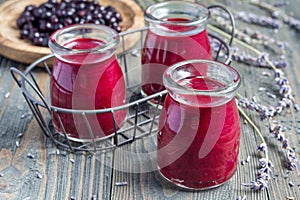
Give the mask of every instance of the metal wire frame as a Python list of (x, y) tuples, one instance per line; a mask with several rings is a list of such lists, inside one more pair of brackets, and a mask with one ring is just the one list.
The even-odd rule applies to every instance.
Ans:
[[(212, 6), (208, 6), (208, 8), (209, 10), (214, 9), (220, 9), (227, 13), (229, 17), (229, 19), (231, 23), (231, 28), (232, 26), (231, 30), (230, 35), (231, 36), (229, 42), (228, 41), (228, 45), (230, 48), (233, 42), (235, 29), (235, 21), (233, 16), (231, 12), (225, 7), (221, 5), (210, 5)], [(221, 44), (218, 51), (217, 52), (215, 59), (216, 60), (218, 60), (219, 56), (220, 53), (222, 49), (222, 45), (224, 45), (224, 43), (221, 43)], [(229, 64), (228, 65), (231, 63), (231, 59), (232, 57), (231, 52), (228, 53), (230, 53), (225, 62), (225, 64)]]
[[(164, 91), (145, 97), (141, 96), (139, 92), (133, 92), (140, 90), (140, 83), (131, 82), (129, 72), (131, 67), (128, 62), (129, 55), (130, 57), (135, 49), (126, 47), (125, 38), (134, 34), (139, 34), (140, 38), (139, 44), (142, 50), (143, 41), (147, 28), (143, 28), (120, 33), (121, 51), (117, 56), (120, 64), (126, 77), (126, 90), (133, 94), (128, 99), (128, 103), (121, 106), (104, 109), (94, 110), (78, 110), (61, 108), (52, 106), (46, 94), (43, 94), (42, 90), (38, 84), (32, 72), (42, 64), (50, 78), (51, 70), (46, 62), (54, 56), (48, 55), (39, 59), (27, 67), (23, 72), (14, 67), (10, 68), (11, 73), (15, 81), (21, 89), (24, 97), (35, 118), (46, 136), (51, 138), (58, 148), (66, 149), (72, 152), (77, 151), (87, 151), (92, 153), (96, 153), (100, 151), (111, 150), (126, 144), (134, 142), (137, 139), (150, 135), (158, 130), (158, 121), (160, 110), (159, 103), (168, 91)], [(77, 142), (70, 140), (65, 130), (60, 117), (60, 113), (80, 114), (88, 130), (91, 139), (87, 141), (81, 141)], [(96, 139), (86, 116), (93, 114), (100, 114), (102, 113), (110, 113), (112, 121), (114, 125), (114, 133), (102, 139)], [(231, 58), (231, 53), (229, 45), (221, 39), (214, 35), (210, 34), (208, 35), (216, 39), (220, 42), (220, 49), (215, 57), (217, 59), (221, 50), (226, 51), (227, 57), (225, 63), (229, 63)], [(115, 112), (126, 109), (127, 114), (122, 127), (118, 130), (115, 120)], [(53, 127), (51, 113), (54, 112), (61, 126), (63, 134), (57, 133)], [(150, 101), (155, 99), (158, 103), (156, 106), (148, 103)]]

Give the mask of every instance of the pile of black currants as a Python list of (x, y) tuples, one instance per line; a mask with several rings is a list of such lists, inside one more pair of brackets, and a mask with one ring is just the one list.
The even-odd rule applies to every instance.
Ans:
[(59, 2), (56, 0), (48, 0), (48, 1), (38, 6), (32, 5), (28, 5), (17, 19), (17, 25), (20, 30), (20, 35), (21, 39), (26, 39), (32, 41), (33, 44), (39, 46), (47, 46), (48, 44), (49, 36), (55, 31), (66, 26), (74, 24), (80, 24), (89, 23), (100, 24), (108, 26), (114, 29), (119, 32), (121, 32), (121, 28), (120, 23), (122, 20), (121, 14), (117, 12), (115, 8), (111, 6), (101, 6), (97, 0), (62, 0)]

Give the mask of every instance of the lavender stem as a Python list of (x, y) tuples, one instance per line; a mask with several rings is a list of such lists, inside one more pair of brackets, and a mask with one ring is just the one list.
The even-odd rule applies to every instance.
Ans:
[[(238, 108), (239, 111), (248, 122), (254, 129), (262, 142), (262, 143), (266, 143), (262, 134), (260, 130), (259, 129), (249, 117), (243, 110), (239, 105)], [(238, 94), (236, 95), (240, 97), (238, 98), (242, 97)], [(267, 161), (268, 159), (268, 155), (266, 155)]]

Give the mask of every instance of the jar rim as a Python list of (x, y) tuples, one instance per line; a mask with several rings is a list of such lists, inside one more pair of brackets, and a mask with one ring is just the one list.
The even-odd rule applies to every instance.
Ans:
[[(49, 48), (53, 50), (54, 49), (58, 49), (62, 51), (71, 51), (75, 53), (87, 53), (100, 52), (104, 52), (115, 47), (119, 44), (119, 36), (118, 32), (111, 28), (107, 26), (96, 24), (87, 23), (85, 24), (80, 24), (70, 25), (57, 30), (50, 36), (49, 43)], [(70, 48), (58, 43), (57, 40), (60, 35), (65, 34), (71, 31), (81, 30), (85, 30), (83, 29), (92, 30), (96, 30), (103, 31), (109, 35), (111, 35), (110, 36), (109, 40), (105, 41), (104, 44), (90, 49), (74, 49)]]
[[(236, 92), (239, 87), (240, 87), (241, 83), (241, 79), (240, 75), (237, 70), (232, 67), (231, 66), (218, 61), (196, 59), (198, 60), (188, 60), (176, 63), (165, 70), (163, 77), (163, 81), (165, 86), (168, 90), (172, 90), (172, 93), (189, 94), (212, 96), (227, 96)], [(193, 64), (198, 64), (196, 63), (201, 64), (217, 65), (223, 67), (224, 67), (230, 71), (234, 77), (231, 81), (231, 82), (227, 84), (220, 88), (214, 89), (210, 89), (206, 90), (196, 89), (184, 86), (180, 84), (175, 80), (174, 76), (174, 72), (179, 68), (186, 65)]]
[[(162, 2), (150, 5), (150, 6), (145, 9), (145, 20), (149, 22), (155, 23), (159, 23), (167, 25), (188, 26), (195, 26), (207, 22), (210, 17), (210, 12), (208, 8), (207, 8), (203, 5), (199, 3), (193, 2), (175, 0), (171, 0), (171, 1)], [(168, 8), (172, 5), (176, 5), (178, 6), (183, 3), (187, 5), (191, 6), (194, 8), (200, 8), (203, 14), (199, 17), (195, 17), (194, 19), (185, 21), (168, 21), (167, 19), (154, 16), (155, 14), (155, 10), (160, 9)], [(183, 14), (183, 12), (182, 7), (179, 7), (180, 9), (178, 14)], [(187, 12), (190, 13), (190, 12), (191, 11)]]

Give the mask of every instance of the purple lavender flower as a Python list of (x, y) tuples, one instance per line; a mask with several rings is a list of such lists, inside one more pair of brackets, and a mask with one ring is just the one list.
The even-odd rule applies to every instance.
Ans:
[(251, 190), (257, 190), (261, 189), (261, 184), (255, 181), (251, 181), (250, 183), (242, 183), (243, 186), (250, 187)]
[(299, 105), (295, 104), (295, 100), (292, 94), (292, 88), (289, 84), (288, 78), (287, 78), (282, 70), (278, 69), (275, 72), (275, 80), (278, 86), (280, 87), (279, 92), (282, 96), (282, 98), (278, 103), (276, 109), (277, 110), (281, 112), (283, 109), (294, 105), (295, 110), (298, 111), (298, 106)]
[(269, 121), (269, 130), (272, 135), (282, 144), (282, 148), (284, 149), (286, 153), (285, 153), (287, 161), (288, 169), (293, 170), (296, 168), (296, 163), (297, 161), (295, 151), (290, 146), (288, 140), (284, 135), (283, 128), (277, 121)]
[[(265, 52), (256, 57), (246, 53), (246, 52), (236, 47), (232, 47), (232, 59), (235, 61), (244, 63), (259, 67), (266, 68), (270, 68), (270, 64), (268, 62), (267, 63), (265, 58), (268, 57), (268, 54), (266, 53)], [(284, 68), (287, 66), (287, 62), (281, 58), (279, 59), (281, 60), (273, 60), (272, 63), (275, 67), (279, 69)]]
[(291, 28), (297, 30), (295, 31), (300, 31), (300, 20), (297, 19), (293, 17), (285, 17), (284, 22), (286, 24)]
[(261, 143), (261, 144), (257, 146), (257, 150), (262, 152), (266, 152), (267, 151), (267, 147), (266, 143)]
[[(281, 143), (282, 147), (286, 152), (286, 156), (288, 165), (288, 169), (293, 170), (296, 166), (296, 157), (292, 148), (290, 148), (288, 140), (284, 135), (283, 131), (283, 127), (278, 121), (272, 120), (275, 115), (275, 114), (280, 113), (282, 109), (291, 103), (291, 102), (288, 103), (285, 98), (279, 102), (276, 108), (269, 106), (267, 107), (265, 106), (252, 101), (247, 100), (249, 99), (243, 98), (238, 101), (238, 103), (241, 107), (246, 108), (250, 110), (254, 110), (260, 114), (260, 118), (261, 120), (268, 119), (269, 131), (271, 135), (275, 138)], [(263, 143), (258, 146), (258, 149), (260, 157), (264, 157), (260, 153), (266, 151), (267, 147), (265, 143)], [(276, 76), (280, 77), (281, 72), (278, 72)], [(263, 170), (265, 169), (261, 169), (259, 170)]]
[(288, 2), (287, 1), (283, 1), (281, 2), (277, 2), (272, 5), (275, 7), (280, 7), (288, 5)]
[[(253, 190), (263, 190), (266, 188), (267, 188), (269, 180), (271, 179), (272, 170), (271, 169), (273, 166), (272, 162), (270, 160), (269, 161), (267, 156), (268, 150), (266, 143), (261, 143), (261, 144), (257, 146), (258, 154), (261, 158), (259, 160), (258, 174), (257, 175), (256, 181), (250, 181), (250, 183), (243, 183), (244, 186), (249, 187)], [(265, 156), (265, 157), (263, 156), (264, 154)]]
[(280, 21), (271, 17), (265, 16), (260, 16), (253, 13), (245, 12), (241, 11), (243, 12), (239, 12), (234, 15), (235, 19), (237, 19), (247, 23), (258, 25), (271, 28), (276, 29), (280, 28), (282, 24), (281, 23)]

